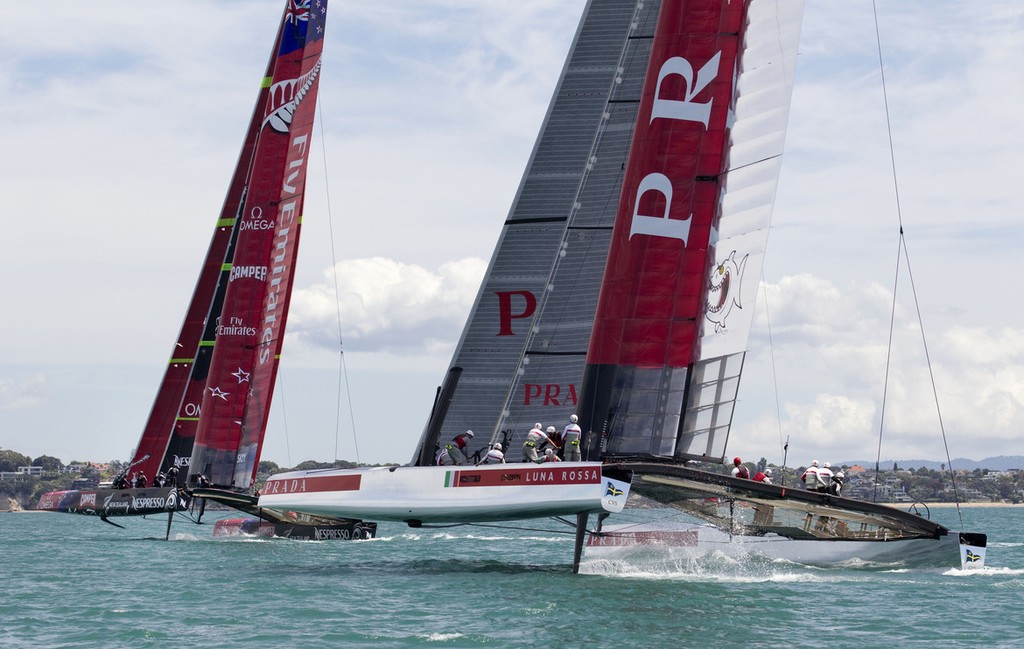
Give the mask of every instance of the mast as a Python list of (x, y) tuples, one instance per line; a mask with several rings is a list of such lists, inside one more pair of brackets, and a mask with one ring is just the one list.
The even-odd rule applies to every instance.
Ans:
[[(129, 465), (151, 478), (160, 473), (176, 467), (184, 474), (189, 463), (216, 332), (216, 322), (221, 308), (236, 230), (235, 223), (244, 197), (248, 177), (251, 172), (254, 150), (270, 88), (261, 84), (243, 144), (191, 299), (148, 418)], [(271, 78), (276, 58), (276, 49), (271, 55), (264, 78)], [(283, 19), (274, 42), (279, 44), (285, 23)]]
[[(467, 429), (490, 431), (492, 440), (512, 439), (512, 451), (536, 421), (562, 428), (575, 408), (622, 176), (660, 0), (591, 0), (587, 4), (526, 169), (450, 367), (462, 369), (442, 422), (433, 421), (421, 437), (413, 463), (432, 462), (435, 444)], [(487, 434), (477, 434), (473, 448), (482, 448), (488, 441)]]
[(302, 212), (308, 155), (311, 142), (326, 15), (326, 2), (288, 2), (268, 76), (264, 79), (265, 97), (243, 203), (239, 212), (233, 256), (226, 271), (223, 305), (216, 319), (215, 343), (200, 408), (201, 412), (189, 469), (189, 484), (194, 486), (200, 473), (215, 485), (246, 490), (255, 477), (277, 372), (294, 274)]

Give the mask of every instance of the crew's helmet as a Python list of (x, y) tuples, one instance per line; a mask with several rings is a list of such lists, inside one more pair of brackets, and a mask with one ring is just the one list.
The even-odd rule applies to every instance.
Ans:
[(742, 462), (741, 458), (739, 457), (735, 457), (733, 461), (734, 465), (740, 465)]
[(571, 414), (569, 418), (570, 422), (574, 424), (578, 422), (578, 416), (575, 414)]
[(465, 433), (467, 437), (472, 438), (474, 437), (474, 432), (471, 430), (467, 430), (466, 433)]

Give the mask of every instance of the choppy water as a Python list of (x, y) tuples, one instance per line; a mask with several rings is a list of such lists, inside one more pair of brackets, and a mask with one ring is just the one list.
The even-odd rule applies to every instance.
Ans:
[[(532, 531), (476, 527), (412, 530), (399, 524), (381, 524), (377, 540), (365, 541), (213, 540), (210, 526), (175, 522), (170, 543), (163, 540), (165, 519), (131, 519), (128, 530), (115, 529), (93, 518), (54, 514), (0, 514), (0, 647), (376, 647), (824, 647), (1024, 647), (1024, 508), (963, 509), (966, 529), (989, 533), (988, 568), (979, 571), (870, 568), (820, 569), (786, 563), (715, 558), (696, 564), (665, 566), (583, 564), (584, 575), (571, 575), (572, 537), (569, 529), (549, 521), (534, 522)], [(937, 509), (932, 517), (959, 530), (955, 509)]]

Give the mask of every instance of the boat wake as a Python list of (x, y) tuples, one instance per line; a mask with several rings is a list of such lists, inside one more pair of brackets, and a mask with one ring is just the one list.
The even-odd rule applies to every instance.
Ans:
[(1001, 567), (993, 567), (988, 566), (981, 568), (955, 568), (944, 571), (942, 574), (947, 576), (966, 577), (974, 577), (997, 576), (1001, 577), (1010, 576), (1019, 576), (1024, 575), (1024, 569), (1019, 568)]

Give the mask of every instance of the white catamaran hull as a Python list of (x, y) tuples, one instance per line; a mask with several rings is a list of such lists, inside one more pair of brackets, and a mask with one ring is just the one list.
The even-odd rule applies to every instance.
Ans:
[(955, 532), (933, 539), (905, 539), (886, 541), (837, 540), (805, 540), (788, 538), (772, 534), (754, 535), (731, 534), (712, 525), (680, 523), (671, 527), (644, 525), (606, 525), (601, 534), (589, 535), (585, 552), (587, 559), (619, 560), (637, 556), (638, 552), (674, 560), (696, 560), (718, 555), (739, 559), (751, 557), (825, 567), (865, 564), (895, 564), (901, 567), (984, 567), (984, 549), (964, 544)]
[(581, 512), (620, 511), (628, 494), (628, 484), (602, 476), (602, 464), (594, 462), (559, 462), (543, 464), (501, 464), (476, 466), (382, 467), (364, 469), (303, 471), (272, 476), (262, 490), (258, 506), (306, 513), (368, 520), (406, 522), (411, 524), (501, 521), (576, 514)]

